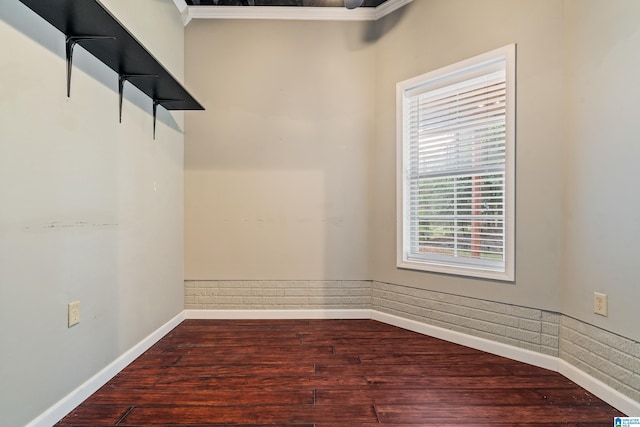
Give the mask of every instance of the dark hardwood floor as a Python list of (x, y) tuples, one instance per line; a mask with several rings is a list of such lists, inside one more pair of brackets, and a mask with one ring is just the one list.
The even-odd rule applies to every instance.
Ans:
[(378, 424), (390, 427), (411, 426), (590, 426), (613, 426), (613, 417), (624, 415), (557, 373), (369, 320), (308, 320), (248, 321), (186, 320), (82, 404), (59, 422), (56, 426), (222, 426), (371, 427)]

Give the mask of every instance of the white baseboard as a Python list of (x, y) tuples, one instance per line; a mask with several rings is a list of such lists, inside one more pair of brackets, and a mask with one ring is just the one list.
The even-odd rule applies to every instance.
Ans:
[(575, 383), (582, 387), (617, 409), (629, 416), (640, 416), (640, 403), (633, 400), (604, 383), (582, 371), (574, 366), (563, 360), (559, 360), (559, 367), (558, 372)]
[(558, 358), (553, 356), (546, 355), (525, 349), (474, 336), (408, 319), (374, 310), (372, 310), (372, 319), (395, 326), (454, 343), (462, 345), (539, 367), (555, 371), (558, 371)]
[(284, 310), (185, 310), (185, 319), (226, 319), (230, 320), (253, 319), (371, 319), (371, 310), (367, 309), (320, 309), (298, 310)]
[(24, 427), (50, 427), (56, 423), (80, 404), (154, 344), (184, 320), (184, 311), (183, 311), (138, 343), (81, 385), (29, 423)]
[(554, 371), (558, 372), (627, 415), (636, 416), (640, 414), (640, 404), (600, 381), (557, 357), (549, 356), (528, 350), (446, 329), (374, 310), (365, 309), (325, 310), (185, 310), (147, 337), (31, 422), (25, 427), (49, 427), (58, 421), (93, 393), (185, 319), (371, 319), (444, 340)]
[(372, 319), (409, 330), (458, 344), (463, 345), (497, 355), (557, 372), (564, 376), (627, 415), (632, 416), (640, 414), (640, 403), (633, 400), (604, 383), (558, 357), (550, 356), (524, 349), (446, 329), (374, 310), (372, 310)]

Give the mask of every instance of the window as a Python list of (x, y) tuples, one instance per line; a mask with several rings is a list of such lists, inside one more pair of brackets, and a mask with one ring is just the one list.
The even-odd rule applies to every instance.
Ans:
[(514, 280), (515, 90), (515, 45), (511, 45), (397, 84), (398, 130), (398, 267), (510, 281)]

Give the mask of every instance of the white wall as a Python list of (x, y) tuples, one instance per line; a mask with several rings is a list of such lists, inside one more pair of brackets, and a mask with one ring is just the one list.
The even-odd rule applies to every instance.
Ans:
[[(638, 225), (634, 192), (638, 148), (635, 139), (635, 101), (639, 87), (633, 78), (638, 67), (638, 21), (640, 4), (635, 0), (428, 0), (417, 0), (374, 24), (270, 21), (193, 21), (187, 28), (187, 80), (210, 108), (206, 114), (189, 117), (186, 162), (186, 280), (263, 280), (366, 279), (563, 313), (638, 340), (637, 281)], [(517, 88), (516, 279), (513, 284), (396, 269), (395, 261), (396, 243), (396, 148), (395, 83), (511, 43), (517, 43)], [(611, 314), (606, 319), (592, 313), (593, 290), (609, 293)]]
[[(563, 282), (563, 311), (567, 314), (640, 342), (640, 267), (638, 260), (640, 253), (640, 223), (638, 190), (640, 155), (639, 109), (640, 89), (638, 74), (640, 67), (640, 2), (633, 0), (600, 1), (596, 0), (565, 0), (566, 29), (566, 103), (568, 159), (565, 170), (567, 179), (565, 227), (567, 236), (565, 251), (565, 278)], [(609, 317), (593, 315), (593, 291), (605, 292), (609, 298)]]
[[(380, 25), (387, 33), (380, 39), (377, 52), (376, 141), (372, 179), (371, 220), (372, 275), (374, 280), (560, 312), (634, 340), (640, 340), (640, 312), (636, 307), (640, 295), (638, 259), (638, 202), (634, 196), (640, 157), (637, 132), (637, 112), (640, 35), (640, 3), (634, 0), (482, 0), (434, 0), (413, 2), (403, 12), (387, 18)], [(516, 281), (513, 285), (395, 269), (395, 151), (394, 86), (396, 82), (513, 42), (517, 43), (517, 84)], [(593, 291), (609, 294), (609, 317), (604, 318), (593, 313)]]
[[(183, 156), (182, 113), (168, 113), (160, 109), (157, 139), (152, 141), (151, 101), (130, 86), (125, 91), (123, 123), (118, 125), (117, 75), (80, 48), (76, 49), (71, 98), (66, 98), (64, 47), (64, 36), (18, 1), (0, 3), (0, 43), (4, 52), (0, 61), (0, 274), (0, 426), (25, 425), (183, 309)], [(115, 13), (174, 75), (183, 75), (183, 29), (179, 14), (171, 0), (111, 0), (103, 2)], [(67, 329), (67, 302), (81, 300), (81, 324)]]
[(207, 112), (187, 117), (188, 141), (185, 148), (185, 279), (216, 280), (356, 280), (368, 278), (367, 254), (368, 192), (367, 176), (369, 145), (372, 139), (374, 102), (374, 47), (361, 40), (364, 25), (343, 22), (247, 21), (193, 20), (186, 29), (186, 66), (188, 83), (207, 106)]
[[(425, 1), (417, 0), (380, 22), (382, 34), (377, 46), (376, 121), (374, 160), (370, 180), (373, 196), (370, 203), (371, 221), (370, 227), (372, 276), (378, 281), (554, 311), (560, 311), (560, 276), (561, 272), (564, 153), (562, 119), (562, 103), (551, 101), (562, 95), (562, 2), (558, 0), (435, 0)], [(512, 284), (396, 269), (396, 148), (395, 85), (400, 81), (512, 43), (517, 43), (516, 256), (516, 281)]]

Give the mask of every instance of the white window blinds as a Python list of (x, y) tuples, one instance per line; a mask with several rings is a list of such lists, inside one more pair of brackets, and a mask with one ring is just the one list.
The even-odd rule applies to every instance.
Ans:
[(461, 70), (409, 87), (403, 91), (403, 157), (402, 162), (403, 178), (403, 225), (402, 262), (431, 264), (490, 272), (506, 272), (507, 245), (507, 211), (507, 176), (508, 145), (507, 130), (507, 79), (506, 58), (500, 58)]

